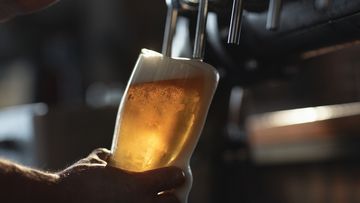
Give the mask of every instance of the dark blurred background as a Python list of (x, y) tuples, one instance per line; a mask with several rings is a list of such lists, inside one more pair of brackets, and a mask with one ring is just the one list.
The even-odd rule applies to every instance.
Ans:
[[(117, 108), (126, 84), (141, 48), (145, 47), (156, 50), (161, 49), (166, 9), (164, 1), (150, 2), (109, 0), (105, 1), (68, 1), (64, 0), (54, 6), (38, 13), (18, 17), (1, 25), (0, 30), (0, 90), (1, 94), (0, 105), (4, 113), (4, 122), (0, 126), (6, 129), (13, 124), (15, 132), (24, 126), (21, 119), (25, 119), (28, 126), (26, 130), (22, 129), (22, 134), (32, 141), (36, 138), (36, 145), (45, 142), (64, 143), (53, 151), (59, 156), (67, 152), (72, 159), (66, 161), (58, 160), (55, 165), (44, 160), (47, 154), (51, 154), (48, 149), (36, 148), (34, 153), (42, 157), (38, 161), (34, 154), (25, 153), (19, 156), (20, 161), (43, 168), (59, 169), (88, 153), (91, 148), (103, 146), (109, 148), (116, 115)], [(20, 151), (28, 146), (19, 145), (21, 137), (13, 139), (15, 133), (10, 128), (8, 133), (4, 130), (4, 148)], [(66, 149), (66, 142), (73, 142), (72, 138), (79, 140), (78, 146), (74, 146), (74, 152)], [(147, 10), (137, 7), (141, 3)], [(14, 121), (7, 117), (12, 116)]]
[[(221, 74), (220, 84), (209, 113), (207, 122), (192, 161), (195, 182), (189, 202), (221, 203), (256, 203), (260, 202), (277, 203), (345, 203), (360, 202), (360, 101), (360, 1), (331, 1), (295, 0), (283, 2), (280, 26), (276, 31), (266, 31), (265, 26), (268, 3), (262, 0), (246, 1), (240, 46), (227, 45), (225, 41), (228, 33), (232, 1), (211, 0), (208, 25), (205, 61), (215, 66)], [(80, 159), (98, 147), (110, 148), (118, 105), (141, 47), (161, 51), (166, 13), (166, 3), (162, 0), (143, 1), (93, 0), (63, 0), (55, 6), (35, 14), (18, 17), (0, 26), (0, 156), (29, 166), (47, 170), (60, 170)], [(194, 35), (195, 11), (184, 11), (178, 27), (185, 37)], [(183, 39), (177, 39), (178, 52), (184, 55), (192, 49), (189, 45), (193, 38)], [(319, 2), (324, 6), (318, 9)]]

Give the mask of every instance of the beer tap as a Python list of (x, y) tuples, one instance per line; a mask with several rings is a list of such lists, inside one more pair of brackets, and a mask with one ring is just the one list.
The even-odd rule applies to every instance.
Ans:
[[(164, 37), (162, 50), (162, 54), (165, 56), (171, 57), (171, 52), (173, 40), (175, 34), (178, 16), (179, 16), (179, 11), (185, 9), (190, 8), (186, 4), (180, 0), (165, 0), (168, 7)], [(196, 31), (194, 43), (193, 58), (202, 60), (204, 55), (205, 41), (205, 35), (206, 25), (208, 13), (208, 0), (198, 0), (197, 5), (198, 3), (198, 14), (197, 18)], [(186, 2), (196, 3), (194, 0), (190, 1), (187, 0)]]
[(280, 22), (281, 8), (282, 4), (282, 0), (270, 0), (268, 14), (267, 16), (266, 29), (274, 31), (274, 30), (278, 29)]
[(198, 16), (197, 21), (195, 38), (193, 56), (194, 59), (203, 59), (204, 55), (205, 41), (205, 35), (206, 25), (208, 13), (208, 0), (199, 0), (198, 12)]
[(233, 5), (232, 9), (231, 20), (229, 29), (228, 42), (230, 44), (235, 44), (239, 45), (240, 43), (240, 37), (242, 24), (243, 6), (243, 0), (233, 0)]
[(176, 0), (166, 0), (166, 2), (168, 9), (166, 19), (165, 29), (163, 45), (162, 50), (162, 54), (165, 56), (171, 57), (171, 51), (173, 39), (175, 33), (178, 16), (179, 8), (180, 7), (178, 1)]

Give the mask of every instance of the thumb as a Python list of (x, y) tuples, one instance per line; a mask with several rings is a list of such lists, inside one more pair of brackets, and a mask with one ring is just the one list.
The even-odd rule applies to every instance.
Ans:
[(95, 156), (100, 159), (106, 162), (108, 162), (109, 159), (111, 155), (111, 153), (108, 149), (104, 148), (97, 148), (99, 149), (95, 149), (90, 155), (91, 156)]
[(106, 166), (111, 155), (110, 151), (104, 148), (99, 148), (95, 150), (89, 155), (87, 157), (80, 160), (75, 164), (77, 165), (85, 165), (98, 164)]

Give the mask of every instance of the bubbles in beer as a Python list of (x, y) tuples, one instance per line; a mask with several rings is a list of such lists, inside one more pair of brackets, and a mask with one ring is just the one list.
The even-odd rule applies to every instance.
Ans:
[(201, 109), (201, 99), (204, 89), (204, 81), (202, 77), (192, 77), (194, 78), (164, 80), (134, 84), (129, 87), (122, 111), (121, 119), (116, 132), (118, 132), (117, 148), (112, 158), (115, 166), (131, 171), (143, 171), (171, 165), (173, 161), (177, 159), (184, 150), (187, 150), (186, 143), (197, 139), (198, 135), (196, 123)]

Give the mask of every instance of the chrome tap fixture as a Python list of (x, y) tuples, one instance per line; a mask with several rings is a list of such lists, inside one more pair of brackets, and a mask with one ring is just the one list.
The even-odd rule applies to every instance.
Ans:
[[(177, 0), (168, 0), (166, 1), (168, 8), (166, 23), (162, 52), (164, 56), (171, 57), (171, 52), (172, 44), (176, 28), (177, 21), (179, 14), (180, 9), (185, 9), (189, 8), (185, 5), (188, 2), (193, 3), (197, 2), (191, 1), (181, 2)], [(205, 34), (208, 12), (208, 0), (198, 0), (198, 13), (196, 27), (196, 31), (194, 43), (193, 58), (202, 60), (204, 56), (205, 38)]]
[(243, 0), (233, 0), (233, 5), (232, 9), (231, 20), (229, 28), (228, 43), (231, 44), (240, 44), (240, 36), (242, 24), (243, 6)]
[(173, 39), (175, 32), (177, 21), (178, 16), (179, 8), (180, 7), (177, 1), (171, 0), (166, 0), (166, 3), (168, 7), (165, 29), (163, 45), (162, 50), (163, 55), (166, 56), (171, 56), (171, 47)]
[(279, 26), (280, 22), (281, 8), (282, 4), (282, 0), (270, 0), (268, 13), (266, 25), (266, 29), (271, 30), (277, 30)]

